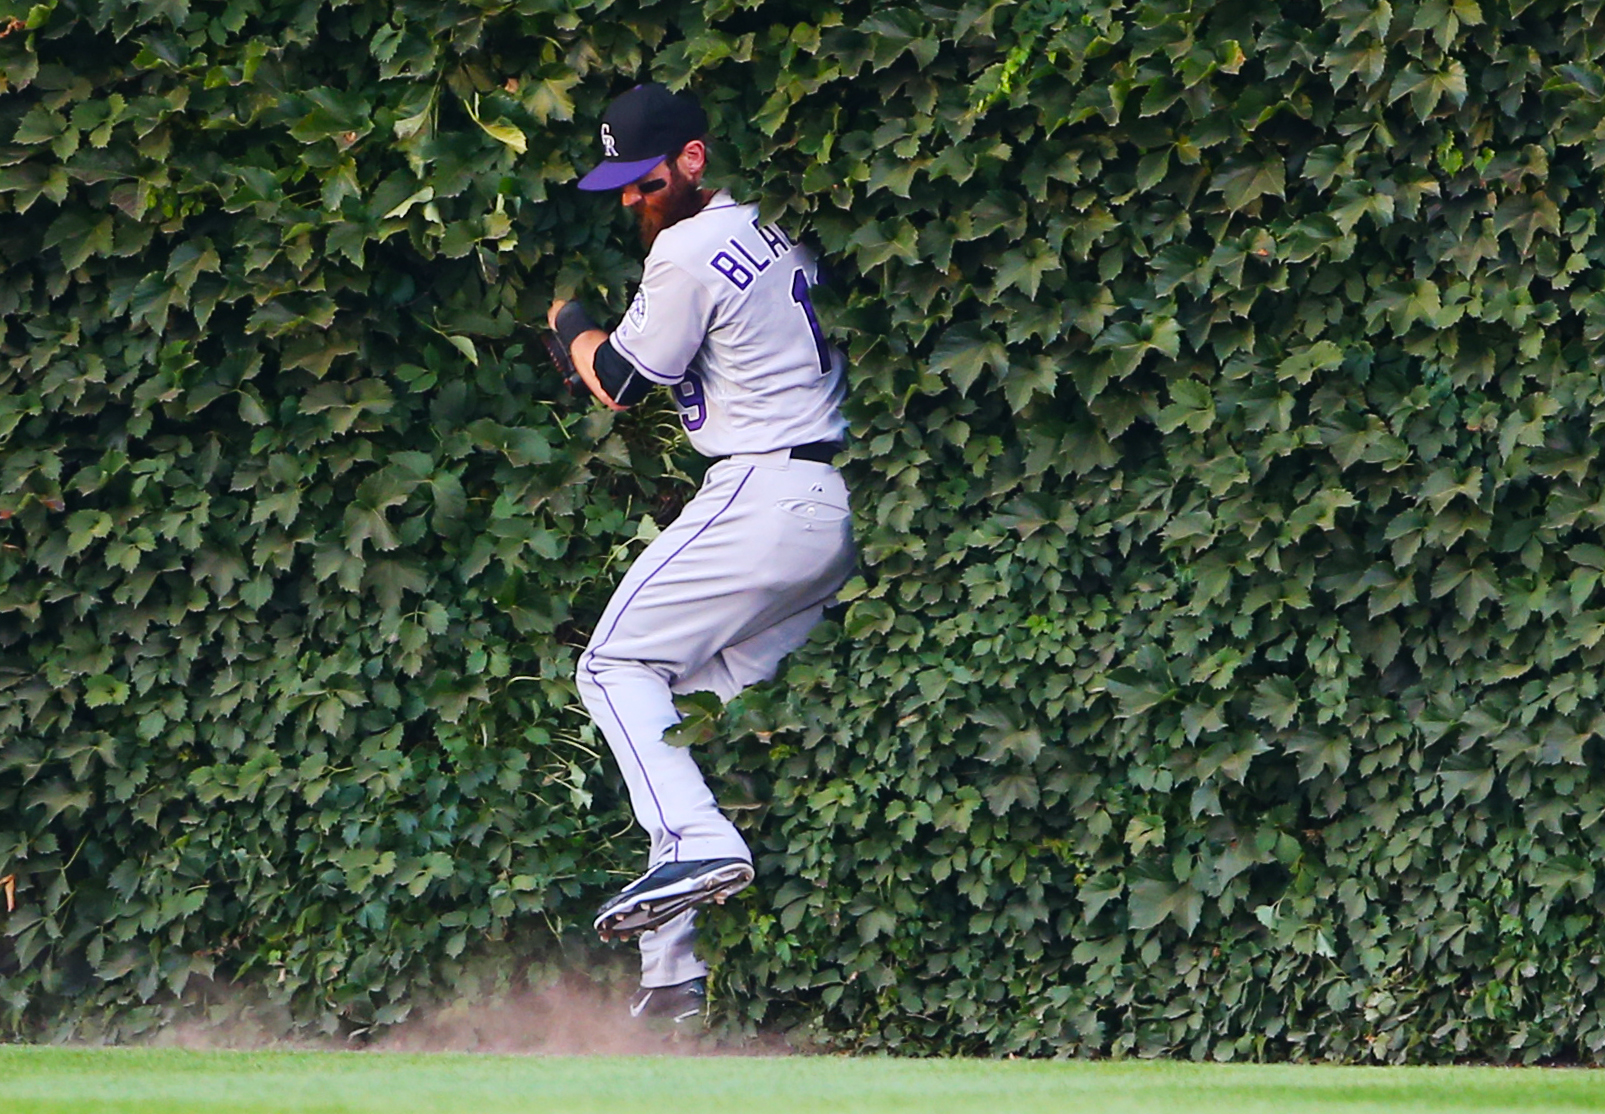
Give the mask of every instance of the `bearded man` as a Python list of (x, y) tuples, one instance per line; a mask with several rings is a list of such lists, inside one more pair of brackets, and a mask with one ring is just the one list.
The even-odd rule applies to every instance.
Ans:
[(582, 190), (619, 191), (621, 203), (636, 216), (646, 257), (643, 279), (622, 321), (609, 334), (575, 301), (557, 301), (548, 314), (558, 357), (603, 405), (622, 411), (660, 384), (670, 389), (693, 448), (712, 459), (702, 486), (674, 523), (647, 546), (616, 589), (578, 663), (578, 693), (620, 765), (635, 816), (651, 839), (648, 870), (602, 906), (593, 923), (604, 940), (639, 938), (643, 973), (631, 1014), (685, 1021), (702, 1016), (708, 969), (693, 948), (697, 906), (723, 901), (755, 878), (751, 852), (708, 788), (689, 750), (666, 743), (664, 733), (678, 721), (672, 694), (708, 690), (727, 701), (748, 685), (774, 676), (782, 657), (803, 643), (854, 565), (847, 490), (832, 461), (842, 448), (844, 359), (824, 338), (808, 294), (819, 272), (812, 254), (775, 224), (762, 224), (757, 207), (705, 187), (707, 117), (693, 97), (646, 83), (612, 102), (598, 129), (603, 159), (579, 184)]

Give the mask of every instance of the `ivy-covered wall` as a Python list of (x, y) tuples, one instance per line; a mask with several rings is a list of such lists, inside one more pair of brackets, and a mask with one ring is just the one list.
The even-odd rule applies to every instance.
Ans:
[(886, 1051), (1410, 1060), (1605, 1060), (1601, 997), (1605, 614), (1603, 179), (1605, 23), (1596, 0), (895, 3), (733, 0), (49, 0), (0, 19), (0, 868), (15, 881), (0, 943), (0, 1033), (123, 1036), (161, 1024), (198, 976), (242, 982), (328, 1030), (383, 1026), (467, 973), (476, 954), (580, 939), (591, 908), (643, 852), (570, 684), (576, 651), (626, 562), (685, 499), (699, 470), (662, 403), (617, 418), (564, 401), (530, 334), (552, 296), (579, 291), (617, 312), (640, 263), (618, 207), (571, 189), (609, 96), (648, 75), (694, 89), (711, 108), (724, 180), (818, 242), (840, 279), (828, 319), (852, 357), (851, 457), (863, 575), (779, 682), (721, 709), (694, 699), (684, 726), (757, 849), (760, 885), (708, 919), (719, 1015), (847, 1047)]

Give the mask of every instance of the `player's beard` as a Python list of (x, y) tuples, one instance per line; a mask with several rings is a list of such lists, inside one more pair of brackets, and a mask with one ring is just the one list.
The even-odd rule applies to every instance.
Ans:
[(677, 166), (670, 164), (668, 182), (656, 199), (644, 200), (637, 210), (640, 238), (644, 248), (650, 250), (657, 236), (664, 230), (700, 212), (707, 202), (707, 196), (697, 183), (680, 172)]

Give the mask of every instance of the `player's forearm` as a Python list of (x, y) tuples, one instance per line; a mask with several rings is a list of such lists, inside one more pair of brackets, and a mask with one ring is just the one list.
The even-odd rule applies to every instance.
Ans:
[(596, 353), (607, 342), (607, 335), (579, 303), (566, 299), (558, 299), (552, 303), (547, 315), (548, 326), (553, 332), (545, 340), (554, 350), (554, 360), (560, 364), (570, 378), (578, 378), (595, 397), (612, 409), (621, 411), (624, 407), (615, 402), (613, 395), (602, 384), (596, 368)]
[(625, 408), (614, 401), (601, 384), (595, 368), (595, 357), (598, 350), (607, 340), (607, 334), (598, 328), (581, 333), (573, 342), (569, 351), (577, 373), (592, 393), (609, 408), (617, 411)]

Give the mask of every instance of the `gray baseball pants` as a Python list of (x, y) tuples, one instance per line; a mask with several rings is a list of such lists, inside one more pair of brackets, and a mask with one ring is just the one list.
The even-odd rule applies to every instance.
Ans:
[[(626, 782), (634, 815), (651, 839), (649, 870), (663, 862), (752, 857), (740, 833), (719, 808), (688, 749), (666, 744), (663, 733), (679, 721), (671, 694), (710, 690), (727, 702), (749, 684), (772, 678), (784, 656), (801, 645), (854, 565), (847, 491), (839, 474), (828, 464), (793, 459), (783, 451), (729, 457), (710, 466), (701, 489), (674, 522), (647, 546), (618, 585), (580, 661), (577, 679), (581, 698), (609, 744)], [(708, 969), (693, 951), (695, 909), (640, 937), (643, 987), (670, 986), (705, 974)]]

